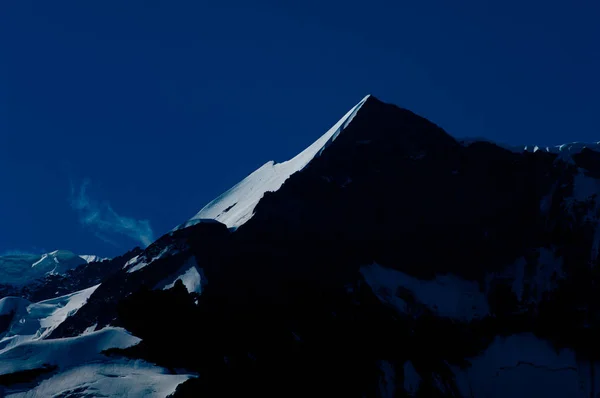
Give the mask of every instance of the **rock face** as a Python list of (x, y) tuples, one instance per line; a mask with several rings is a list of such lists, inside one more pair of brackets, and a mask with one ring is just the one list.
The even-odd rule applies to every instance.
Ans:
[[(256, 393), (265, 396), (304, 396), (312, 394), (365, 397), (419, 396), (500, 397), (596, 396), (600, 391), (597, 364), (600, 357), (594, 338), (600, 330), (599, 216), (600, 153), (581, 145), (544, 150), (510, 150), (485, 141), (467, 142), (456, 140), (437, 126), (407, 110), (367, 97), (335, 126), (295, 172), (256, 202), (251, 183), (266, 184), (258, 170), (198, 214), (215, 210), (225, 223), (232, 208), (253, 209), (252, 213), (237, 213), (232, 226), (195, 218), (131, 257), (93, 292), (85, 305), (55, 329), (50, 338), (77, 337), (91, 327), (121, 326), (143, 340), (140, 344), (110, 353), (146, 360), (169, 369), (183, 369), (200, 375), (180, 385), (174, 396), (227, 396)], [(271, 177), (290, 165), (268, 163)]]

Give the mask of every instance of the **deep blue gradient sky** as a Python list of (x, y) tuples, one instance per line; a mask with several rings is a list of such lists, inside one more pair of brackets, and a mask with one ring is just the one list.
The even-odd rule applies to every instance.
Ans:
[(482, 136), (511, 144), (526, 143), (558, 144), (568, 141), (600, 141), (598, 119), (600, 107), (600, 1), (585, 1), (392, 1), (314, 0), (291, 2), (270, 0), (209, 2), (201, 1), (48, 1), (6, 0), (0, 6), (0, 252), (62, 249), (112, 256), (163, 233), (196, 213), (202, 206), (268, 160), (285, 161), (316, 139), (367, 93), (408, 108), (432, 120), (456, 136)]

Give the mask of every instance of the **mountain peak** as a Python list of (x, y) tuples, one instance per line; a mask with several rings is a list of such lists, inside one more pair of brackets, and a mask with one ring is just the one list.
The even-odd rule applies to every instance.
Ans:
[(308, 147), (290, 160), (279, 163), (272, 161), (266, 163), (243, 180), (214, 200), (209, 203), (187, 222), (174, 229), (184, 228), (194, 224), (200, 219), (213, 219), (223, 223), (228, 227), (235, 229), (242, 225), (252, 217), (254, 209), (265, 193), (271, 191), (277, 191), (286, 180), (293, 174), (307, 166), (314, 158), (320, 156), (324, 150), (328, 148), (344, 129), (348, 127), (356, 115), (367, 102), (381, 102), (371, 95), (367, 95), (354, 106), (325, 133)]

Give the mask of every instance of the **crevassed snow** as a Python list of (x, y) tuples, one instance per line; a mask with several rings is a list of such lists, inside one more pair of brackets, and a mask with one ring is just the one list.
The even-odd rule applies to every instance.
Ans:
[(44, 364), (57, 365), (61, 370), (86, 362), (105, 359), (101, 352), (109, 348), (127, 348), (142, 341), (121, 328), (108, 327), (99, 331), (90, 333), (86, 335), (68, 338), (32, 341), (21, 344), (0, 354), (0, 374), (7, 374), (30, 369), (41, 368)]
[(294, 173), (301, 170), (314, 158), (320, 155), (352, 120), (369, 96), (366, 96), (345, 115), (327, 132), (311, 145), (292, 159), (281, 163), (268, 162), (230, 189), (208, 204), (186, 223), (175, 229), (187, 227), (194, 224), (198, 219), (212, 219), (222, 222), (230, 228), (237, 228), (243, 224), (251, 218), (255, 207), (266, 191), (277, 191), (286, 180)]
[(174, 392), (176, 386), (193, 376), (170, 374), (164, 369), (141, 360), (106, 357), (101, 351), (111, 348), (126, 348), (139, 343), (140, 339), (121, 328), (108, 327), (98, 331), (75, 337), (27, 342), (0, 354), (0, 375), (44, 367), (45, 365), (58, 366), (57, 373), (46, 379), (33, 388), (26, 386), (21, 389), (17, 387), (3, 391), (9, 397), (92, 396), (113, 396), (128, 397), (137, 396), (164, 397)]
[(489, 308), (485, 294), (480, 291), (478, 283), (464, 280), (451, 274), (443, 275), (438, 275), (432, 280), (421, 280), (399, 271), (383, 267), (377, 264), (360, 267), (360, 272), (379, 299), (392, 305), (401, 312), (406, 312), (408, 308), (406, 302), (396, 295), (398, 288), (403, 288), (409, 290), (418, 302), (440, 316), (461, 320), (471, 320), (475, 318), (481, 318), (489, 314)]
[(142, 341), (122, 328), (108, 327), (98, 331), (94, 331), (96, 325), (87, 329), (81, 336), (67, 338), (43, 340), (49, 329), (55, 327), (77, 308), (81, 306), (97, 286), (71, 295), (30, 305), (27, 300), (10, 297), (0, 300), (0, 314), (15, 312), (19, 315), (28, 316), (32, 319), (23, 318), (24, 322), (18, 319), (13, 323), (11, 332), (33, 333), (37, 329), (36, 335), (14, 335), (8, 338), (19, 343), (6, 346), (0, 352), (0, 375), (52, 366), (57, 366), (56, 371), (39, 379), (39, 385), (28, 384), (2, 389), (0, 386), (0, 396), (15, 397), (92, 396), (113, 396), (130, 397), (135, 396), (164, 397), (174, 392), (178, 385), (193, 376), (184, 374), (171, 374), (164, 369), (141, 360), (130, 360), (122, 358), (105, 356), (102, 351), (112, 348), (127, 348)]
[(194, 256), (187, 260), (183, 266), (175, 273), (157, 284), (155, 288), (166, 290), (174, 287), (177, 280), (181, 280), (186, 288), (190, 293), (194, 292), (200, 294), (202, 293), (203, 272), (198, 266)]
[(472, 366), (463, 372), (455, 368), (457, 385), (464, 396), (485, 397), (513, 397), (517, 398), (542, 397), (586, 397), (585, 386), (581, 386), (577, 362), (573, 351), (567, 349), (558, 351), (553, 348), (550, 344), (537, 338), (532, 334), (527, 333), (505, 337), (497, 337), (481, 356), (471, 359)]
[(0, 309), (19, 299), (18, 308), (13, 319), (6, 332), (0, 334), (0, 354), (18, 345), (30, 341), (43, 339), (48, 335), (70, 316), (77, 312), (87, 301), (90, 296), (101, 285), (98, 285), (73, 293), (63, 296), (31, 304), (26, 299), (6, 298), (0, 300)]
[(95, 363), (87, 364), (70, 369), (42, 382), (36, 387), (29, 391), (8, 393), (6, 397), (21, 398), (54, 397), (85, 397), (148, 397), (163, 398), (173, 393), (178, 385), (189, 379), (191, 375), (184, 375), (170, 374), (164, 369), (142, 361), (130, 361), (120, 360), (99, 364)]

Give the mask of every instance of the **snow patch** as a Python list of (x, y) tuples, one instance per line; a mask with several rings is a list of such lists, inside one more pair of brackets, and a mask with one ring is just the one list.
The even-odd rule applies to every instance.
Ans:
[(133, 257), (124, 264), (123, 269), (125, 269), (134, 264), (138, 261), (139, 255), (137, 255)]
[(532, 334), (520, 334), (507, 337), (497, 337), (494, 341), (482, 355), (471, 360), (472, 366), (464, 371), (455, 369), (457, 384), (463, 396), (486, 397), (512, 397), (519, 398), (559, 396), (564, 397), (584, 397), (584, 388), (580, 385), (576, 359), (573, 351), (566, 350), (557, 351), (548, 343), (537, 338)]
[(33, 389), (29, 386), (22, 389), (7, 389), (4, 393), (9, 397), (93, 396), (109, 396), (126, 397), (137, 396), (164, 397), (174, 392), (176, 386), (193, 376), (170, 374), (164, 369), (140, 360), (116, 359), (103, 355), (102, 351), (112, 348), (127, 348), (142, 341), (121, 328), (108, 327), (99, 331), (76, 337), (30, 342), (18, 346), (0, 355), (0, 374), (8, 374), (20, 371), (41, 368), (46, 364), (58, 367), (58, 373), (43, 381)]
[(138, 271), (153, 263), (156, 260), (164, 257), (168, 254), (175, 254), (175, 252), (170, 252), (171, 246), (166, 246), (168, 247), (163, 248), (159, 254), (149, 260), (144, 256), (137, 256), (128, 261), (123, 268), (133, 265), (131, 268), (127, 270), (127, 273), (130, 273)]
[(127, 348), (142, 341), (121, 328), (107, 327), (97, 332), (93, 332), (87, 335), (60, 339), (43, 340), (26, 342), (0, 354), (0, 375), (26, 370), (40, 368), (46, 364), (55, 365), (64, 370), (84, 362), (97, 361), (105, 358), (101, 351), (111, 348)]
[(379, 365), (382, 373), (382, 376), (380, 380), (380, 394), (381, 398), (392, 398), (395, 396), (396, 388), (396, 373), (393, 365), (388, 361), (380, 361)]
[(97, 326), (97, 323), (94, 324), (88, 327), (83, 331), (82, 335), (85, 335), (91, 333), (95, 331)]
[(512, 290), (520, 303), (539, 303), (545, 292), (549, 292), (555, 289), (559, 279), (564, 278), (563, 265), (563, 257), (557, 257), (552, 248), (537, 248), (538, 253), (538, 257), (535, 261), (534, 267), (529, 268), (525, 257), (519, 257), (513, 264), (508, 266), (501, 272), (496, 272), (488, 274), (486, 278), (487, 289), (488, 293), (494, 280), (504, 280), (512, 283)]
[(405, 391), (412, 395), (416, 394), (417, 391), (421, 382), (421, 378), (414, 367), (411, 361), (406, 361), (404, 365), (403, 371), (404, 377), (404, 387)]
[(100, 364), (87, 364), (68, 370), (42, 382), (32, 390), (8, 393), (7, 397), (19, 398), (83, 396), (88, 397), (96, 396), (109, 397), (140, 397), (163, 398), (175, 392), (177, 386), (193, 376), (170, 374), (165, 370), (142, 361), (128, 361), (122, 360)]
[(406, 302), (397, 295), (398, 289), (405, 289), (412, 293), (416, 301), (440, 316), (469, 321), (475, 318), (481, 318), (489, 314), (489, 308), (484, 293), (480, 292), (478, 283), (464, 280), (454, 275), (438, 275), (432, 280), (421, 280), (399, 271), (383, 267), (377, 264), (361, 267), (360, 272), (379, 299), (392, 305), (399, 311), (405, 313), (410, 310)]
[(132, 273), (137, 271), (146, 267), (149, 263), (144, 261), (140, 261), (136, 263), (135, 264), (132, 268), (131, 268), (127, 270), (127, 273)]
[(584, 169), (579, 168), (578, 173), (574, 176), (572, 196), (565, 200), (566, 207), (572, 214), (576, 204), (583, 203), (587, 203), (587, 213), (584, 217), (583, 221), (592, 223), (594, 227), (594, 235), (590, 255), (590, 259), (593, 263), (597, 260), (600, 250), (600, 202), (598, 195), (600, 192), (600, 180), (587, 175)]
[[(189, 268), (186, 272), (175, 280), (181, 280), (188, 291), (188, 292), (192, 292), (201, 293), (201, 276), (197, 269), (193, 266), (194, 267)], [(172, 284), (165, 286), (164, 290), (174, 287), (175, 283), (174, 281)]]
[(186, 261), (182, 267), (175, 273), (157, 284), (155, 288), (165, 290), (173, 288), (177, 280), (181, 280), (188, 291), (190, 293), (194, 292), (200, 294), (202, 293), (202, 285), (206, 283), (203, 279), (203, 273), (202, 269), (198, 267), (194, 256)]
[[(42, 368), (55, 365), (58, 369), (34, 387), (30, 384), (21, 386), (15, 386), (0, 390), (0, 395), (10, 397), (95, 396), (113, 396), (128, 397), (135, 396), (164, 397), (173, 393), (178, 385), (193, 376), (185, 374), (171, 374), (167, 370), (140, 360), (130, 360), (105, 356), (102, 351), (112, 348), (128, 348), (142, 341), (122, 328), (107, 327), (99, 331), (94, 331), (95, 325), (85, 330), (81, 336), (60, 339), (40, 340), (46, 333), (39, 333), (28, 341), (21, 340), (0, 352), (0, 375)], [(68, 297), (50, 300), (24, 307), (32, 312), (50, 311), (50, 316), (40, 320), (41, 324), (47, 323), (52, 326), (55, 322), (60, 321), (60, 312), (73, 313), (69, 308), (75, 307), (98, 286)], [(0, 310), (4, 312), (12, 311), (16, 307), (23, 308), (25, 304), (15, 298), (0, 301)], [(15, 339), (23, 336), (11, 336)], [(61, 306), (56, 310), (55, 305)]]
[(586, 175), (584, 170), (580, 168), (577, 173), (574, 177), (573, 188), (573, 197), (575, 200), (582, 201), (588, 200), (598, 195), (600, 191), (600, 180)]
[(564, 276), (563, 269), (563, 257), (557, 257), (553, 251), (546, 248), (541, 248), (539, 252), (539, 257), (537, 262), (536, 271), (532, 283), (535, 288), (533, 289), (534, 295), (534, 299), (538, 302), (540, 301), (544, 292), (549, 292), (556, 288), (556, 284), (555, 277), (560, 278)]

